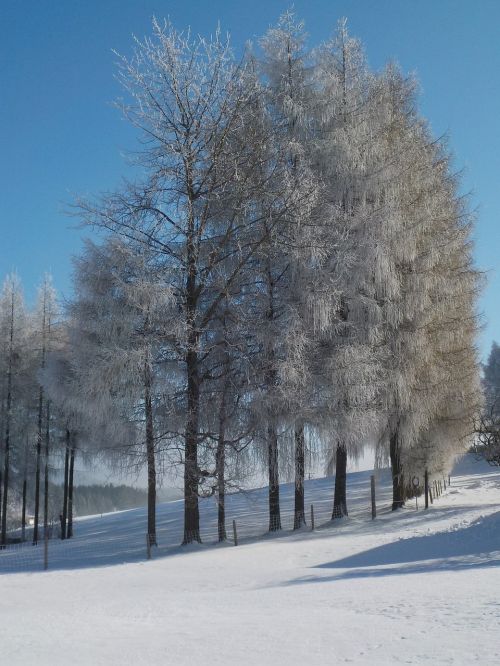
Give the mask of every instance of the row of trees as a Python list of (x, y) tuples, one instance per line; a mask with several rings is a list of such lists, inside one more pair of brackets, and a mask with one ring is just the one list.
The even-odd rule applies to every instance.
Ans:
[(478, 457), (485, 460), (493, 466), (500, 466), (500, 347), (497, 342), (493, 342), (488, 358), (483, 367), (483, 376), (482, 380), (484, 393), (484, 408), (482, 412), (476, 419), (476, 439), (474, 443), (474, 451)]
[[(64, 431), (64, 417), (52, 405), (43, 383), (48, 358), (60, 345), (59, 321), (55, 295), (50, 276), (45, 277), (38, 291), (38, 297), (34, 310), (28, 310), (25, 305), (20, 281), (14, 273), (5, 278), (0, 298), (0, 329), (1, 341), (0, 364), (2, 373), (0, 424), (2, 435), (2, 446), (0, 450), (0, 507), (1, 523), (0, 544), (5, 546), (10, 519), (21, 507), (21, 525), (25, 527), (28, 504), (34, 514), (34, 542), (38, 542), (42, 521), (45, 531), (52, 517), (49, 511), (49, 461), (52, 453), (66, 450), (66, 460), (72, 458), (71, 470), (72, 474), (74, 456), (70, 455), (71, 443), (61, 444), (61, 435)], [(69, 519), (71, 524), (71, 496), (65, 499), (65, 513), (69, 504)]]
[(393, 509), (403, 506), (413, 474), (444, 472), (455, 454), (469, 446), (472, 419), (481, 401), (475, 345), (477, 326), (475, 306), (480, 280), (471, 258), (471, 219), (442, 141), (435, 141), (416, 108), (416, 84), (391, 64), (377, 74), (369, 69), (360, 43), (350, 37), (342, 21), (331, 41), (309, 51), (302, 25), (289, 13), (238, 61), (219, 32), (213, 39), (195, 38), (154, 20), (152, 36), (136, 42), (134, 56), (119, 59), (119, 76), (127, 95), (119, 107), (141, 134), (135, 179), (93, 201), (80, 199), (74, 210), (84, 224), (104, 232), (100, 243), (88, 241), (75, 263), (75, 297), (68, 307), (60, 343), (43, 375), (41, 388), (65, 417), (69, 433), (102, 455), (128, 466), (146, 464), (148, 472), (148, 533), (154, 543), (157, 473), (175, 469), (183, 473), (185, 506), (184, 543), (200, 539), (198, 497), (215, 495), (219, 507), (219, 539), (225, 539), (224, 495), (257, 471), (266, 473), (269, 487), (269, 530), (281, 529), (279, 484), (282, 473), (295, 477), (295, 528), (303, 526), (305, 460), (336, 470), (333, 517), (347, 515), (346, 461), (372, 442), (380, 460), (390, 460), (393, 477)]

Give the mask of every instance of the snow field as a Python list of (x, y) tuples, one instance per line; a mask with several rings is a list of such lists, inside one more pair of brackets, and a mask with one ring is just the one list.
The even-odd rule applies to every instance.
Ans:
[[(500, 614), (500, 473), (468, 458), (456, 469), (451, 488), (426, 512), (411, 505), (396, 514), (382, 512), (373, 523), (368, 518), (366, 491), (357, 498), (354, 483), (351, 518), (315, 530), (256, 540), (248, 538), (238, 548), (199, 546), (184, 548), (163, 545), (152, 561), (89, 567), (88, 562), (70, 570), (67, 563), (58, 570), (0, 576), (0, 635), (4, 664), (79, 665), (196, 664), (266, 665), (305, 664), (309, 666), (340, 663), (365, 664), (500, 664), (498, 633)], [(98, 519), (107, 526), (108, 541), (100, 541), (111, 562), (112, 533), (126, 518), (127, 513)], [(181, 512), (182, 502), (161, 506), (162, 523), (172, 526)], [(308, 484), (308, 499), (319, 502), (328, 482), (322, 479)], [(83, 521), (78, 539), (83, 539), (83, 524), (89, 525), (89, 538), (97, 536), (93, 520)], [(132, 545), (135, 512), (130, 512), (129, 540)], [(364, 489), (369, 474), (352, 475)], [(234, 511), (249, 501), (234, 497)], [(284, 487), (284, 505), (289, 501)]]

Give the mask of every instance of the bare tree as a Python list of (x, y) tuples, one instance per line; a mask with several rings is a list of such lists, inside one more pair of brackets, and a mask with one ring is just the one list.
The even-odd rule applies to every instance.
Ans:
[(154, 20), (152, 37), (136, 43), (135, 57), (120, 60), (120, 77), (133, 102), (121, 106), (127, 118), (143, 132), (145, 142), (138, 159), (148, 174), (142, 183), (130, 184), (121, 192), (105, 197), (96, 205), (80, 201), (80, 210), (86, 222), (137, 242), (147, 243), (163, 263), (165, 282), (170, 285), (177, 307), (179, 328), (167, 341), (184, 372), (185, 425), (184, 438), (185, 543), (199, 540), (198, 488), (200, 476), (198, 449), (202, 438), (200, 432), (200, 395), (205, 354), (205, 336), (223, 299), (265, 240), (260, 232), (264, 224), (273, 228), (293, 208), (300, 204), (300, 196), (290, 191), (283, 197), (280, 154), (273, 151), (272, 125), (267, 122), (259, 102), (261, 90), (249, 66), (233, 62), (227, 41), (223, 41), (218, 31), (212, 41), (177, 33), (170, 24), (161, 25)]

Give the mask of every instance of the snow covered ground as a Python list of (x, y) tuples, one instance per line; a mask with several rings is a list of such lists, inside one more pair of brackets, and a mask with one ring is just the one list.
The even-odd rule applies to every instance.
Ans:
[[(256, 539), (256, 533), (265, 531), (265, 489), (230, 498), (228, 516), (237, 520), (243, 543), (237, 547), (201, 545), (180, 549), (182, 502), (167, 503), (159, 508), (160, 546), (151, 561), (144, 561), (144, 511), (138, 510), (80, 521), (72, 544), (50, 544), (50, 571), (40, 572), (40, 561), (18, 548), (0, 554), (0, 571), (11, 572), (0, 576), (0, 640), (2, 665), (81, 666), (219, 664), (223, 665), (340, 664), (500, 664), (500, 472), (467, 458), (456, 468), (450, 489), (426, 512), (410, 504), (396, 515), (384, 509), (373, 523), (369, 518), (369, 472), (355, 472), (350, 479), (350, 518), (334, 525), (326, 522), (331, 509), (332, 479), (311, 481), (306, 484), (307, 502), (314, 504), (319, 529)], [(205, 541), (214, 540), (214, 502), (205, 501), (202, 507)], [(292, 487), (282, 487), (286, 528), (291, 525)], [(389, 494), (388, 477), (383, 475), (378, 484), (379, 508), (387, 507)]]

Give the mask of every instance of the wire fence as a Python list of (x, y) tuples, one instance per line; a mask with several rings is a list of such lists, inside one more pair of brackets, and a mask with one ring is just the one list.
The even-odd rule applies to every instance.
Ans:
[[(82, 518), (73, 523), (73, 538), (60, 540), (60, 525), (50, 524), (46, 537), (42, 526), (38, 543), (33, 545), (33, 528), (26, 529), (24, 543), (10, 543), (0, 551), (0, 574), (94, 567), (155, 559), (185, 551), (183, 521), (184, 507), (183, 500), (158, 505), (156, 538), (147, 535), (147, 518), (145, 508)], [(226, 539), (224, 544), (228, 546), (240, 545), (260, 539), (281, 538), (313, 529), (317, 530), (334, 525), (339, 526), (370, 521), (374, 518), (372, 499), (372, 483), (369, 471), (350, 474), (348, 490), (348, 519), (332, 521), (333, 497), (333, 478), (305, 481), (305, 525), (294, 531), (294, 488), (292, 484), (282, 485), (280, 496), (281, 531), (269, 532), (268, 499), (266, 488), (226, 496)], [(213, 498), (200, 500), (200, 529), (201, 547), (213, 546), (219, 543), (219, 533), (217, 521), (217, 504)], [(376, 489), (377, 516), (390, 512), (391, 490), (390, 476), (382, 474), (377, 478)], [(443, 480), (440, 489), (434, 480), (431, 485), (436, 496), (443, 492)]]

